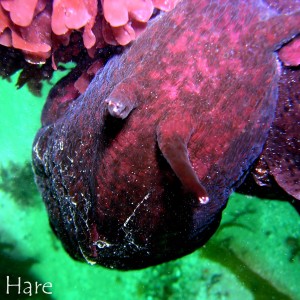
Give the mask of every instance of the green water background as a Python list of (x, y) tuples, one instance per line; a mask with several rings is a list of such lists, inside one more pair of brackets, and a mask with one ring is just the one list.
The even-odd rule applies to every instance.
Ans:
[[(300, 217), (289, 203), (234, 194), (230, 199), (228, 206), (224, 212), (221, 226), (218, 231), (205, 247), (181, 259), (143, 270), (122, 272), (89, 265), (73, 261), (65, 252), (51, 231), (44, 206), (34, 184), (31, 168), (31, 147), (34, 136), (40, 125), (40, 113), (51, 83), (43, 85), (42, 98), (34, 97), (25, 86), (17, 91), (15, 85), (17, 76), (13, 76), (12, 82), (0, 81), (0, 101), (1, 105), (0, 132), (0, 288), (0, 299), (74, 299), (135, 300), (142, 299), (149, 300), (164, 299), (178, 300), (211, 299), (264, 300), (300, 299)], [(10, 290), (10, 294), (6, 296), (6, 276), (16, 283), (19, 276), (24, 281), (45, 283), (50, 281), (53, 286), (51, 295), (40, 293), (29, 297), (23, 294), (18, 295), (16, 288)]]

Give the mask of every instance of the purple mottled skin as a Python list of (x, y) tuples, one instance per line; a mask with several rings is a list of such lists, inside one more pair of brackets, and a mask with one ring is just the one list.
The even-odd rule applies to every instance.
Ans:
[(206, 242), (217, 228), (229, 195), (242, 180), (250, 166), (261, 152), (275, 114), (280, 67), (274, 52), (300, 32), (300, 12), (289, 15), (278, 15), (260, 1), (233, 0), (229, 1), (199, 0), (181, 1), (172, 12), (158, 17), (124, 54), (113, 57), (97, 75), (84, 95), (73, 101), (56, 116), (57, 106), (53, 111), (50, 122), (51, 106), (48, 114), (44, 114), (43, 125), (34, 142), (33, 157), (36, 178), (48, 210), (51, 225), (67, 250), (74, 258), (100, 264), (111, 268), (130, 269), (141, 268), (179, 257), (192, 251)]

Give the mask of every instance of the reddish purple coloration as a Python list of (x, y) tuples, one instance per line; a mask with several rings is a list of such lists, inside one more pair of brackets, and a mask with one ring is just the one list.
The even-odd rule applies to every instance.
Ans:
[(300, 36), (299, 36), (294, 39), (294, 40), (284, 47), (279, 51), (279, 57), (282, 62), (287, 66), (296, 66), (300, 65)]
[(285, 68), (281, 77), (279, 84), (279, 99), (276, 112), (276, 116), (263, 151), (258, 162), (254, 172), (256, 181), (260, 186), (270, 186), (272, 183), (272, 178), (288, 193), (296, 199), (300, 200), (300, 137), (299, 131), (300, 119), (300, 70)]
[(42, 192), (49, 214), (51, 225), (68, 251), (74, 258), (114, 268), (126, 269), (141, 268), (179, 257), (192, 251), (206, 242), (216, 229), (230, 193), (239, 185), (251, 164), (260, 155), (275, 114), (280, 66), (274, 52), (300, 32), (300, 12), (289, 15), (278, 15), (260, 1), (233, 0), (229, 1), (191, 0), (181, 2), (171, 13), (158, 17), (124, 54), (116, 56), (98, 73), (86, 92), (61, 110), (48, 104), (48, 109), (54, 115), (44, 114), (43, 127), (39, 132), (34, 143), (33, 156), (37, 182)]

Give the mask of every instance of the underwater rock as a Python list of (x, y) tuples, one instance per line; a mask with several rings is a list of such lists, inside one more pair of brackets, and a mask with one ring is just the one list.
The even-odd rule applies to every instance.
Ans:
[(191, 0), (180, 2), (173, 11), (162, 16), (158, 16), (124, 53), (113, 57), (97, 74), (85, 93), (76, 99), (59, 102), (51, 100), (46, 104), (47, 112), (43, 114), (43, 126), (36, 136), (33, 147), (33, 162), (36, 179), (47, 208), (51, 226), (71, 256), (76, 259), (112, 268), (127, 269), (143, 268), (182, 256), (205, 244), (218, 227), (222, 211), (225, 207), (229, 196), (243, 180), (249, 168), (261, 153), (275, 115), (280, 69), (276, 51), (300, 32), (300, 11), (289, 15), (278, 14), (262, 2), (237, 0), (227, 1)]

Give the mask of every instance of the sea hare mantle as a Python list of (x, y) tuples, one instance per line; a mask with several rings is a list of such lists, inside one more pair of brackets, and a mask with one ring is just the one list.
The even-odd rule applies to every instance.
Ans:
[(300, 13), (279, 14), (261, 1), (233, 0), (229, 1), (191, 0), (180, 2), (173, 11), (158, 17), (149, 27), (123, 54), (114, 56), (97, 74), (85, 93), (77, 99), (65, 102), (49, 101), (43, 114), (43, 126), (36, 136), (33, 147), (33, 161), (36, 178), (49, 214), (50, 224), (68, 252), (73, 258), (99, 264), (110, 268), (131, 269), (141, 268), (176, 258), (191, 252), (205, 243), (218, 227), (222, 212), (231, 193), (240, 183), (255, 160), (260, 155), (274, 117), (278, 95), (278, 83), (280, 72), (276, 51), (300, 32)]

